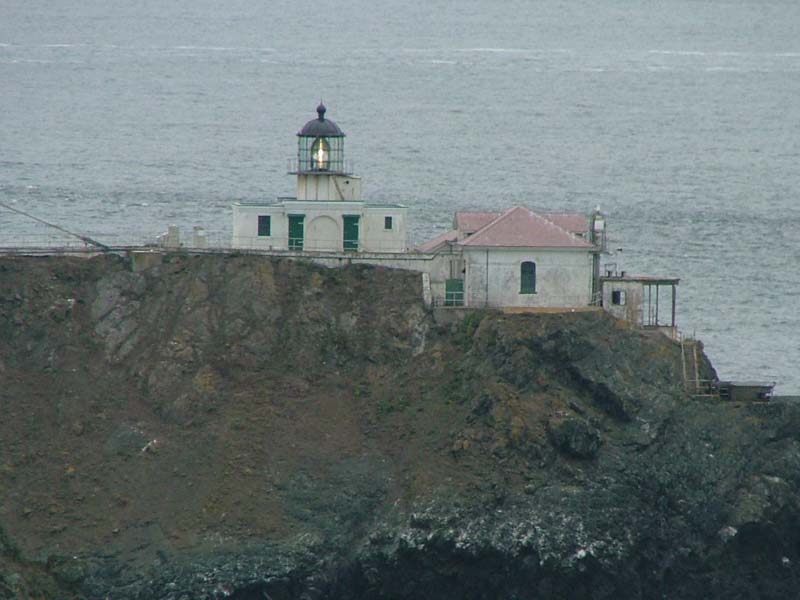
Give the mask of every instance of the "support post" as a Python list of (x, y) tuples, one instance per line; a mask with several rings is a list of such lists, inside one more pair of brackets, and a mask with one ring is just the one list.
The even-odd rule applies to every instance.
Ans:
[(658, 327), (659, 325), (659, 296), (660, 284), (656, 284), (656, 294), (655, 317), (655, 326)]
[(671, 326), (674, 330), (676, 319), (676, 287), (673, 282), (672, 286), (672, 297)]

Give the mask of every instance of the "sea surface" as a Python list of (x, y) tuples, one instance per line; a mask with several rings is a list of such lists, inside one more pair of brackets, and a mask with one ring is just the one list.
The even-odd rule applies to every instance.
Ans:
[[(105, 242), (150, 242), (170, 224), (205, 227), (214, 242), (229, 243), (232, 201), (292, 194), (294, 181), (285, 171), (296, 150), (295, 132), (311, 117), (320, 98), (347, 135), (345, 153), (363, 179), (366, 199), (406, 203), (410, 209), (410, 242), (420, 242), (448, 228), (455, 209), (501, 209), (517, 204), (549, 209), (590, 210), (598, 206), (607, 213), (614, 253), (605, 260), (629, 272), (680, 277), (677, 318), (682, 332), (702, 339), (722, 378), (778, 381), (778, 393), (800, 395), (800, 3), (795, 0), (508, 0), (315, 1), (105, 0), (0, 0), (0, 201)], [(59, 241), (60, 233), (0, 208), (0, 245)]]

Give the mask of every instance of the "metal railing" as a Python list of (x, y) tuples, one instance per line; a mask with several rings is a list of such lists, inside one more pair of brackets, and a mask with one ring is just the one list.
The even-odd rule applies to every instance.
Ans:
[[(491, 302), (487, 304), (481, 300), (477, 301), (473, 300), (467, 308), (487, 309), (522, 312), (528, 311), (533, 312), (539, 311), (544, 312), (577, 312), (598, 311), (602, 308), (596, 305), (581, 303), (584, 299), (580, 297), (561, 297), (559, 304), (522, 306), (499, 305)], [(466, 307), (466, 296), (464, 291), (443, 292), (433, 293), (432, 305), (438, 307)]]
[(301, 237), (288, 237), (284, 235), (262, 236), (250, 236), (236, 235), (232, 240), (223, 245), (240, 248), (286, 249), (312, 251), (345, 252), (404, 252), (408, 250), (403, 240), (394, 238), (385, 240), (377, 239), (371, 239), (365, 244), (365, 240), (357, 239), (345, 239), (341, 237), (333, 238), (322, 238), (305, 236)]

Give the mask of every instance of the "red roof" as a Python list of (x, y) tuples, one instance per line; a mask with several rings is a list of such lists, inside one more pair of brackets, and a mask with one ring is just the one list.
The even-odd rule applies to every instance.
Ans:
[(510, 209), (477, 231), (469, 237), (461, 241), (459, 245), (474, 247), (528, 247), (551, 248), (594, 248), (592, 244), (578, 237), (546, 218), (522, 206), (517, 206)]
[(588, 216), (580, 213), (568, 213), (564, 212), (560, 213), (545, 212), (540, 215), (544, 217), (557, 225), (563, 229), (572, 233), (579, 234), (585, 234), (589, 232), (590, 225)]
[(455, 228), (465, 234), (471, 234), (482, 228), (502, 215), (502, 212), (456, 212), (455, 217)]
[(457, 233), (455, 230), (451, 230), (440, 235), (420, 245), (416, 246), (415, 250), (419, 252), (432, 252), (445, 243), (456, 241), (457, 237)]

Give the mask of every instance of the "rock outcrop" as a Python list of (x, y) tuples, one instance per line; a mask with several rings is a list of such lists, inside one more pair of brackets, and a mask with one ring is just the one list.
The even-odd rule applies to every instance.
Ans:
[(419, 275), (361, 266), (330, 270), (299, 262), (247, 256), (176, 256), (136, 273), (122, 257), (0, 259), (0, 598), (273, 598), (337, 599), (562, 598), (792, 598), (800, 591), (800, 409), (794, 403), (736, 404), (693, 399), (684, 392), (680, 347), (661, 335), (643, 332), (599, 312), (531, 315), (473, 311), (453, 325), (441, 325), (423, 305)]

